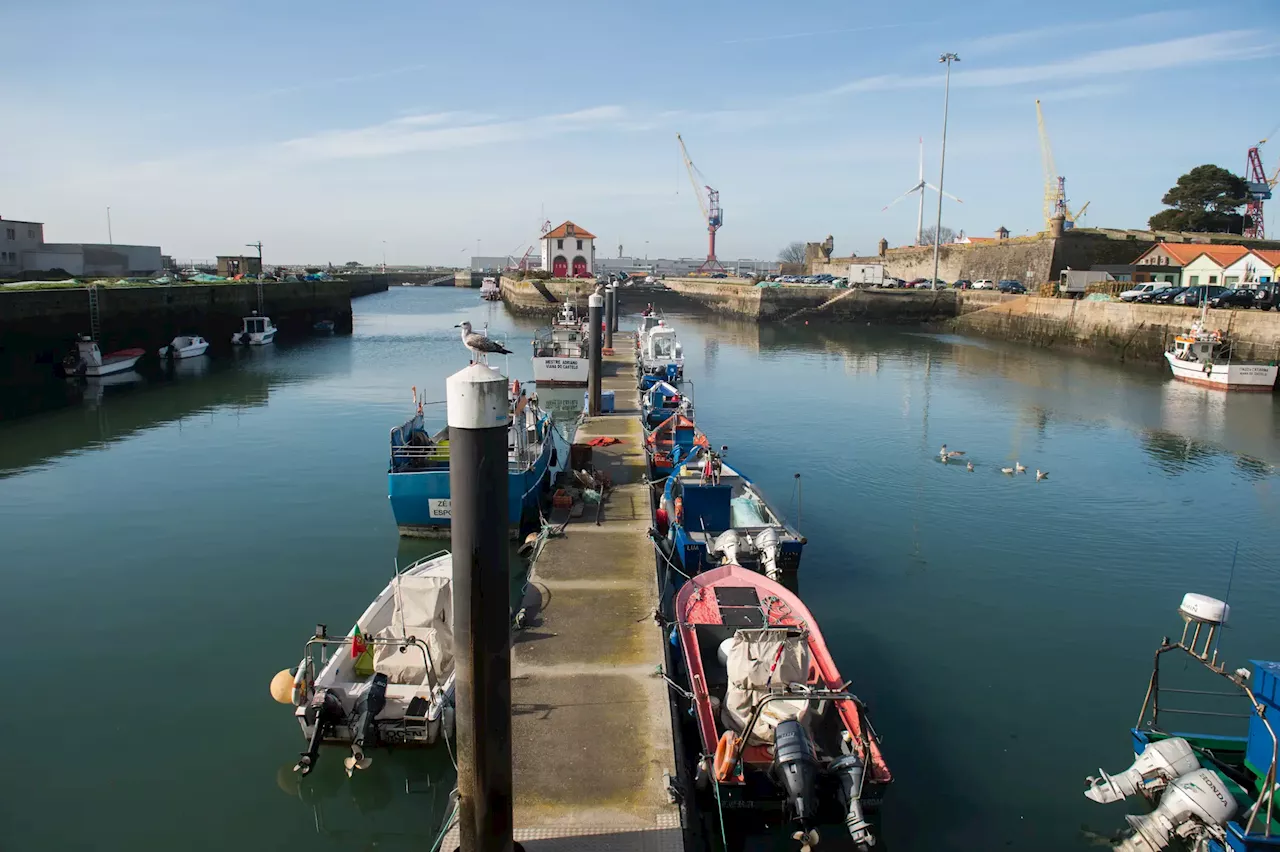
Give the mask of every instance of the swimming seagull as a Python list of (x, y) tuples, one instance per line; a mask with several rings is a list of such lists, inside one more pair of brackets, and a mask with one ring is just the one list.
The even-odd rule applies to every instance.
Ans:
[(1005, 467), (1000, 469), (1003, 474), (1012, 476), (1016, 471), (1012, 468)]
[(465, 321), (455, 326), (455, 328), (462, 328), (461, 337), (465, 347), (476, 355), (475, 360), (487, 364), (487, 360), (481, 357), (490, 354), (511, 354), (510, 350), (506, 349), (503, 345), (483, 335), (473, 332), (469, 321)]
[(1036, 481), (1040, 481), (1046, 479), (1049, 475), (1047, 471), (1042, 471), (1038, 469), (1036, 471)]
[(940, 456), (944, 458), (957, 458), (965, 455), (965, 451), (948, 451), (947, 445), (943, 444), (940, 451)]
[(967, 471), (972, 472), (975, 470), (974, 464), (972, 462), (968, 462), (967, 465)]
[(1019, 464), (1021, 463), (1015, 460), (1015, 472), (1020, 473), (1026, 473), (1027, 469), (1026, 466)]

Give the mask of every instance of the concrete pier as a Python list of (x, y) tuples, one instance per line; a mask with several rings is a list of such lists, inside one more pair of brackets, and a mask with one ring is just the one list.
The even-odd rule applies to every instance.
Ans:
[(651, 518), (634, 374), (632, 334), (620, 333), (616, 342), (618, 354), (604, 357), (603, 389), (615, 391), (617, 411), (585, 420), (574, 439), (579, 445), (597, 437), (615, 437), (622, 443), (593, 448), (593, 466), (608, 473), (615, 487), (606, 495), (597, 524), (594, 505), (587, 505), (580, 518), (571, 518), (562, 537), (550, 538), (535, 563), (525, 601), (525, 628), (513, 637), (512, 682), (515, 838), (530, 852), (606, 852), (683, 850), (679, 808), (668, 800), (664, 772), (676, 773), (667, 685), (655, 672), (663, 660), (662, 635), (650, 617), (658, 604), (653, 546), (647, 536)]

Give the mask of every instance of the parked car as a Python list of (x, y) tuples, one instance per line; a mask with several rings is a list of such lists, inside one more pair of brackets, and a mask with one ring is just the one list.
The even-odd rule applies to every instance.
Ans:
[(1020, 282), (1012, 280), (1001, 280), (997, 286), (999, 292), (1014, 294), (1024, 294), (1028, 291)]
[(1155, 291), (1151, 294), (1150, 301), (1156, 304), (1172, 304), (1177, 297), (1186, 292), (1189, 288), (1179, 286)]
[(971, 287), (972, 283), (969, 279), (958, 279), (954, 285), (957, 289), (968, 289)]
[(1184, 292), (1174, 297), (1174, 303), (1186, 306), (1195, 307), (1199, 306), (1201, 298), (1211, 298), (1229, 289), (1219, 285), (1198, 285), (1188, 287)]
[(1240, 307), (1247, 308), (1252, 306), (1254, 301), (1254, 291), (1249, 289), (1228, 289), (1209, 299), (1209, 306), (1213, 308), (1223, 308)]
[(909, 288), (914, 288), (926, 282), (928, 280), (924, 278), (915, 278), (908, 281), (905, 286)]
[(1168, 282), (1146, 282), (1136, 284), (1134, 287), (1121, 293), (1120, 298), (1124, 301), (1130, 302), (1135, 300), (1139, 296), (1146, 293), (1152, 293), (1157, 290), (1171, 288), (1172, 284)]
[(1273, 309), (1276, 305), (1276, 293), (1274, 289), (1264, 286), (1259, 286), (1254, 291), (1254, 296), (1252, 306), (1265, 311)]
[(996, 285), (994, 281), (989, 279), (979, 279), (981, 280), (974, 281), (972, 285), (972, 289), (979, 290), (992, 290), (996, 289)]

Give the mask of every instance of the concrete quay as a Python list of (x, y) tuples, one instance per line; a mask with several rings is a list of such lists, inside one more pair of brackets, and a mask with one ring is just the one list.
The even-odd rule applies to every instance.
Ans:
[[(617, 354), (603, 358), (602, 389), (615, 393), (616, 411), (584, 420), (574, 439), (577, 445), (598, 437), (615, 437), (622, 443), (592, 449), (592, 466), (608, 474), (614, 485), (605, 498), (597, 524), (593, 505), (568, 523), (563, 535), (548, 540), (533, 567), (524, 603), (527, 627), (514, 636), (512, 654), (512, 723), (515, 839), (529, 852), (676, 852), (684, 849), (679, 806), (669, 802), (665, 775), (676, 771), (668, 687), (657, 671), (663, 662), (663, 636), (650, 617), (658, 605), (654, 550), (648, 535), (651, 517), (633, 360), (633, 334), (614, 334)], [(456, 828), (442, 848), (456, 848)]]

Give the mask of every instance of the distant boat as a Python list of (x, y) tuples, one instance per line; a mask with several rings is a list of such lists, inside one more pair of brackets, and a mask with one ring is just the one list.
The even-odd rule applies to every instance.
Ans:
[(656, 324), (650, 327), (639, 336), (639, 348), (637, 356), (642, 388), (660, 379), (675, 381), (682, 378), (684, 361), (682, 347), (674, 329), (666, 325), (664, 320), (658, 320)]
[(497, 280), (492, 277), (485, 277), (482, 282), (480, 293), (482, 299), (488, 301), (497, 301), (501, 300), (501, 292)]
[(335, 322), (332, 320), (321, 320), (313, 324), (313, 330), (319, 333), (332, 333), (335, 329)]
[(208, 341), (199, 336), (176, 336), (168, 346), (162, 347), (157, 351), (161, 358), (181, 359), (198, 357), (205, 353), (209, 345)]
[(242, 331), (232, 334), (232, 343), (239, 345), (266, 345), (272, 343), (278, 330), (272, 323), (269, 317), (259, 316), (256, 312), (251, 316), (242, 319)]
[(1192, 324), (1187, 333), (1175, 336), (1174, 343), (1164, 354), (1175, 379), (1197, 385), (1231, 391), (1271, 392), (1274, 388), (1280, 368), (1275, 361), (1252, 361), (1233, 359), (1233, 346), (1222, 332), (1206, 330), (1203, 317)]
[(364, 752), (376, 745), (429, 745), (452, 736), (454, 713), (454, 655), (451, 554), (443, 552), (419, 559), (394, 578), (373, 601), (344, 638), (330, 637), (323, 627), (307, 643), (304, 655), (297, 668), (280, 671), (271, 682), (271, 695), (282, 704), (290, 704), (309, 746), (294, 770), (305, 776), (315, 767), (322, 743), (351, 743), (352, 753), (345, 761), (348, 774), (372, 764)]
[(419, 286), (414, 282), (404, 281), (398, 286), (405, 287), (410, 287)]
[(66, 375), (71, 376), (99, 377), (130, 370), (146, 352), (140, 348), (131, 348), (114, 351), (103, 356), (95, 340), (82, 334), (76, 342), (76, 348), (67, 354), (61, 362)]
[(566, 302), (551, 327), (539, 332), (533, 342), (533, 378), (539, 388), (553, 386), (586, 387), (588, 382), (588, 363), (585, 324), (572, 305)]

